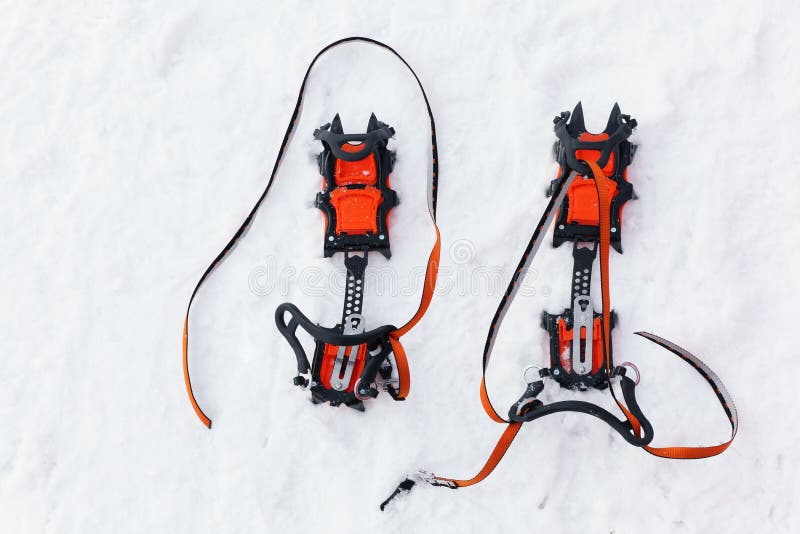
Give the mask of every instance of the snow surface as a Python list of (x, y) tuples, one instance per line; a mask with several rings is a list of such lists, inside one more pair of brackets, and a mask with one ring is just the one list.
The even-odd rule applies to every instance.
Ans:
[[(0, 12), (0, 226), (2, 230), (0, 398), (0, 530), (10, 533), (369, 532), (796, 532), (800, 525), (796, 418), (798, 225), (798, 2), (368, 2), (120, 2), (4, 2)], [(376, 507), (407, 472), (423, 467), (445, 476), (470, 477), (481, 466), (503, 428), (485, 417), (478, 398), (481, 349), (502, 288), (484, 283), (499, 273), (507, 280), (546, 201), (542, 191), (555, 173), (551, 117), (582, 99), (590, 129), (601, 130), (614, 100), (638, 119), (638, 154), (629, 174), (640, 198), (625, 209), (624, 256), (612, 255), (612, 296), (621, 321), (613, 336), (617, 361), (634, 361), (644, 373), (638, 399), (656, 427), (655, 445), (720, 443), (727, 438), (727, 422), (704, 381), (676, 358), (631, 334), (640, 328), (656, 332), (699, 354), (718, 372), (737, 402), (742, 424), (738, 439), (725, 455), (705, 461), (662, 461), (630, 446), (600, 421), (577, 414), (555, 415), (527, 426), (493, 475), (476, 487), (455, 491), (420, 486), (381, 515)], [(382, 395), (364, 412), (311, 406), (307, 395), (291, 385), (295, 361), (273, 324), (274, 306), (289, 299), (325, 325), (339, 320), (342, 263), (321, 258), (322, 218), (310, 203), (319, 185), (312, 130), (340, 111), (347, 131), (361, 131), (371, 110), (397, 129), (398, 162), (392, 181), (403, 203), (391, 216), (394, 259), (371, 258), (370, 268), (400, 284), (384, 292), (369, 286), (365, 310), (371, 326), (410, 318), (419, 296), (407, 284), (424, 264), (433, 238), (425, 207), (428, 131), (423, 104), (410, 75), (386, 52), (364, 44), (341, 47), (322, 60), (310, 80), (307, 103), (277, 183), (246, 237), (201, 291), (192, 316), (191, 363), (198, 400), (216, 423), (210, 432), (196, 420), (184, 392), (180, 355), (183, 310), (196, 279), (243, 219), (265, 184), (307, 63), (322, 45), (350, 33), (372, 36), (395, 46), (415, 66), (430, 95), (440, 138), (440, 222), (444, 251), (439, 293), (423, 322), (404, 339), (413, 372), (412, 394), (404, 404)], [(544, 247), (497, 343), (488, 383), (498, 406), (508, 406), (522, 392), (521, 369), (546, 357), (539, 312), (565, 307), (570, 249)], [(577, 396), (548, 386), (546, 400)], [(584, 396), (608, 406), (607, 393)]]

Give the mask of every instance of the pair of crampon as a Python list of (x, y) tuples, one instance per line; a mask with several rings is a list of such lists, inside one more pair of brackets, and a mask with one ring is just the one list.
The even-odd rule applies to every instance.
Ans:
[[(559, 172), (548, 188), (549, 202), (537, 224), (490, 325), (483, 353), (484, 376), (501, 323), (550, 225), (554, 224), (553, 246), (572, 243), (573, 266), (568, 272), (571, 299), (562, 314), (542, 314), (542, 325), (549, 335), (549, 366), (541, 369), (534, 365), (525, 370), (526, 390), (503, 418), (491, 403), (484, 378), (480, 390), (483, 407), (492, 420), (508, 425), (488, 460), (476, 476), (467, 480), (439, 477), (421, 470), (405, 479), (381, 506), (420, 481), (453, 489), (478, 483), (492, 472), (524, 424), (554, 412), (582, 412), (602, 419), (630, 443), (658, 456), (669, 458), (702, 458), (719, 454), (728, 447), (736, 434), (738, 423), (736, 410), (722, 382), (704, 363), (684, 349), (653, 334), (638, 332), (689, 363), (713, 388), (731, 424), (731, 438), (723, 444), (703, 447), (651, 447), (654, 430), (636, 402), (635, 390), (640, 378), (633, 363), (614, 364), (610, 335), (615, 323), (609, 296), (609, 257), (611, 247), (621, 253), (622, 211), (625, 203), (635, 197), (626, 173), (636, 148), (628, 140), (637, 122), (614, 105), (605, 131), (596, 135), (586, 131), (580, 102), (572, 113), (564, 112), (554, 119)], [(338, 115), (330, 122), (313, 132), (324, 148), (317, 158), (324, 182), (315, 204), (325, 215), (324, 256), (343, 253), (346, 270), (346, 285), (341, 322), (329, 328), (316, 325), (291, 303), (280, 304), (276, 311), (277, 328), (290, 344), (297, 361), (296, 385), (309, 389), (315, 403), (341, 404), (363, 410), (363, 402), (386, 390), (394, 400), (404, 400), (410, 385), (406, 356), (399, 339), (423, 317), (433, 295), (439, 258), (439, 232), (429, 259), (418, 312), (400, 328), (388, 325), (367, 330), (363, 306), (365, 274), (370, 251), (391, 257), (387, 215), (398, 203), (389, 182), (395, 155), (387, 147), (395, 131), (372, 115), (365, 134), (344, 134)], [(291, 120), (265, 191), (232, 239), (206, 270), (192, 293), (185, 320), (183, 360), (187, 391), (199, 419), (210, 428), (212, 422), (199, 407), (193, 394), (188, 369), (188, 312), (200, 286), (241, 237), (269, 191), (298, 117), (309, 72), (322, 54), (340, 44), (359, 40), (380, 46), (396, 55), (415, 77), (424, 98), (430, 120), (432, 167), (428, 200), (430, 213), (435, 228), (438, 173), (435, 127), (430, 105), (418, 77), (407, 63), (389, 46), (367, 38), (353, 37), (334, 42), (318, 53), (306, 72)], [(600, 406), (585, 401), (569, 400), (545, 404), (537, 398), (548, 378), (571, 390), (608, 389), (624, 416), (621, 420)], [(315, 349), (311, 363), (297, 335), (298, 326), (313, 337)], [(596, 260), (600, 270), (599, 312), (594, 308), (598, 292), (593, 291), (592, 274)], [(636, 371), (636, 381), (627, 376), (627, 369)], [(617, 396), (616, 387), (622, 391), (622, 401)]]

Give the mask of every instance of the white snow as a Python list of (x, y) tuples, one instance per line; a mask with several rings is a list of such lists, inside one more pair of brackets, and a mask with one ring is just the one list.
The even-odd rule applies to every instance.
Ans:
[[(799, 5), (795, 2), (376, 2), (122, 2), (5, 2), (0, 9), (0, 227), (2, 231), (0, 362), (0, 531), (9, 533), (386, 532), (793, 532), (800, 526), (797, 397), (798, 193)], [(640, 198), (625, 209), (624, 256), (612, 254), (612, 298), (621, 320), (614, 337), (616, 361), (633, 360), (644, 373), (638, 399), (656, 427), (655, 445), (719, 443), (727, 439), (727, 422), (705, 382), (677, 358), (632, 334), (644, 328), (697, 352), (721, 377), (738, 404), (741, 434), (725, 454), (706, 461), (667, 461), (632, 448), (600, 421), (578, 414), (554, 415), (526, 426), (499, 467), (482, 485), (457, 491), (420, 486), (381, 514), (376, 508), (407, 472), (423, 467), (444, 476), (470, 477), (480, 468), (503, 428), (485, 417), (478, 398), (481, 349), (502, 288), (471, 287), (477, 276), (510, 275), (545, 204), (544, 187), (555, 174), (551, 117), (582, 100), (590, 129), (601, 130), (614, 101), (638, 119), (638, 154), (629, 174)], [(311, 76), (304, 112), (276, 184), (246, 237), (201, 290), (193, 310), (190, 360), (198, 401), (215, 421), (210, 432), (195, 418), (184, 390), (180, 355), (182, 322), (187, 299), (201, 272), (232, 235), (264, 187), (307, 64), (321, 46), (351, 33), (371, 36), (395, 46), (417, 70), (432, 100), (440, 141), (439, 221), (444, 243), (440, 291), (424, 320), (404, 340), (412, 369), (412, 394), (404, 404), (382, 395), (363, 413), (313, 405), (292, 383), (294, 358), (272, 322), (276, 304), (293, 300), (312, 318), (330, 326), (339, 319), (341, 298), (327, 283), (341, 284), (342, 258), (322, 259), (322, 218), (311, 203), (319, 184), (312, 130), (341, 112), (346, 131), (361, 131), (371, 111), (397, 129), (398, 162), (392, 181), (402, 201), (391, 217), (393, 259), (371, 256), (370, 271), (396, 277), (395, 296), (370, 286), (364, 307), (370, 325), (401, 323), (413, 314), (419, 295), (402, 287), (425, 263), (434, 236), (425, 207), (428, 131), (424, 106), (409, 72), (387, 52), (364, 44), (342, 46), (324, 58)], [(488, 379), (496, 405), (504, 410), (522, 391), (521, 370), (546, 358), (539, 313), (566, 307), (570, 247), (545, 247), (500, 333)], [(579, 396), (548, 386), (546, 400)], [(283, 287), (266, 285), (265, 271), (284, 276)], [(582, 396), (608, 406), (607, 393)]]

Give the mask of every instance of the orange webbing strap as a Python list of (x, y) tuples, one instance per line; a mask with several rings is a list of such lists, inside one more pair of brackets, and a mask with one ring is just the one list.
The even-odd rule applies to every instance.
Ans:
[[(604, 359), (608, 376), (612, 377), (613, 365), (611, 358), (611, 326), (610, 322), (611, 312), (609, 274), (611, 197), (607, 177), (594, 160), (583, 160), (591, 169), (598, 194), (599, 216), (599, 233), (600, 241), (599, 246), (602, 311), (603, 341)], [(640, 423), (627, 408), (616, 396), (613, 386), (609, 381), (609, 389), (616, 403), (631, 424), (636, 435), (640, 436)]]
[(468, 480), (459, 480), (440, 477), (433, 477), (440, 482), (451, 482), (457, 487), (473, 485), (485, 479), (494, 469), (509, 448), (521, 428), (522, 423), (512, 422), (501, 416), (493, 406), (486, 386), (486, 375), (496, 338), (505, 316), (519, 288), (521, 282), (528, 270), (544, 238), (545, 232), (552, 222), (570, 186), (576, 175), (565, 169), (559, 169), (559, 188), (555, 191), (540, 218), (517, 266), (492, 320), (484, 347), (482, 363), (482, 376), (480, 384), (480, 399), (485, 412), (495, 422), (507, 425), (486, 463), (476, 476)]
[(607, 371), (611, 369), (611, 362), (609, 357), (611, 353), (610, 342), (610, 333), (611, 329), (610, 320), (609, 258), (610, 252), (610, 225), (611, 197), (609, 191), (608, 179), (600, 168), (593, 160), (583, 160), (591, 168), (598, 193), (599, 213), (600, 261), (603, 329), (603, 345)]
[(489, 396), (486, 381), (486, 374), (490, 361), (495, 341), (505, 316), (518, 291), (520, 284), (528, 270), (544, 238), (545, 232), (556, 216), (558, 206), (560, 206), (576, 174), (566, 169), (560, 169), (557, 178), (560, 184), (558, 188), (552, 195), (538, 222), (497, 309), (490, 325), (483, 351), (482, 366), (482, 377), (480, 385), (480, 395), (482, 406), (489, 417), (494, 421), (500, 423), (511, 423), (501, 416), (493, 406)]
[(480, 385), (480, 398), (482, 406), (485, 412), (494, 422), (501, 423), (508, 423), (509, 421), (499, 415), (492, 405), (488, 392), (486, 384), (485, 367), (484, 370)]
[[(471, 479), (463, 480), (437, 476), (424, 471), (419, 471), (402, 482), (390, 497), (381, 504), (381, 511), (393, 499), (402, 492), (409, 491), (414, 484), (413, 477), (432, 485), (453, 488), (466, 487), (484, 480), (494, 469), (505, 454), (521, 428), (522, 423), (508, 421), (497, 413), (490, 400), (486, 384), (486, 372), (499, 327), (516, 293), (520, 279), (526, 272), (541, 243), (543, 230), (549, 227), (555, 213), (554, 207), (561, 205), (564, 196), (576, 174), (561, 170), (559, 174), (561, 188), (554, 193), (529, 242), (491, 323), (483, 353), (483, 375), (480, 386), (480, 396), (484, 410), (495, 422), (508, 424), (482, 469)], [(645, 450), (657, 456), (672, 458), (701, 458), (719, 454), (729, 446), (738, 428), (737, 412), (731, 398), (719, 378), (704, 363), (687, 351), (655, 335), (639, 332), (638, 334), (670, 350), (695, 368), (711, 384), (731, 423), (732, 435), (729, 441), (720, 445), (705, 447), (675, 447), (657, 448), (645, 446)], [(612, 377), (613, 367), (610, 349), (610, 300), (609, 277), (610, 233), (610, 211), (611, 199), (607, 177), (594, 161), (584, 160), (590, 167), (595, 180), (598, 193), (600, 221), (600, 259), (602, 296), (604, 352), (608, 376)], [(636, 435), (641, 435), (641, 424), (623, 403), (618, 400), (609, 380), (609, 389), (617, 404), (626, 416)]]
[(425, 472), (418, 476), (428, 483), (434, 485), (455, 488), (476, 484), (484, 479), (493, 471), (515, 439), (523, 423), (509, 421), (498, 414), (491, 402), (486, 385), (486, 371), (490, 361), (495, 340), (507, 311), (518, 291), (519, 286), (535, 256), (544, 238), (544, 232), (550, 226), (565, 195), (576, 175), (560, 168), (558, 177), (561, 187), (555, 191), (538, 222), (497, 309), (491, 323), (484, 348), (482, 364), (482, 377), (480, 387), (480, 398), (485, 411), (493, 421), (507, 425), (484, 466), (472, 479), (464, 480), (436, 476)]
[[(247, 230), (268, 193), (273, 183), (301, 112), (304, 93), (311, 71), (319, 58), (334, 47), (351, 42), (364, 42), (378, 46), (390, 52), (406, 66), (414, 77), (422, 93), (430, 120), (432, 143), (432, 166), (428, 198), (429, 211), (435, 224), (438, 184), (438, 154), (435, 131), (435, 126), (431, 107), (424, 89), (418, 76), (406, 60), (390, 46), (371, 38), (354, 36), (341, 39), (326, 46), (317, 53), (307, 68), (300, 87), (293, 112), (285, 133), (265, 189), (241, 225), (219, 254), (214, 259), (201, 276), (190, 297), (185, 316), (183, 335), (183, 366), (186, 389), (193, 409), (203, 424), (210, 428), (212, 423), (210, 419), (198, 405), (191, 384), (188, 362), (188, 334), (189, 316), (192, 304), (200, 288), (214, 269), (219, 265)], [(429, 286), (435, 285), (436, 271), (438, 266), (439, 244), (439, 232), (436, 228), (437, 240), (429, 261), (425, 287), (420, 307), (412, 320), (402, 328), (398, 337), (409, 330), (420, 319), (428, 305), (433, 291)], [(429, 274), (433, 269), (433, 275)]]
[(687, 447), (680, 446), (666, 447), (660, 447), (644, 446), (646, 451), (656, 456), (675, 459), (699, 459), (718, 455), (727, 449), (735, 437), (738, 430), (738, 413), (731, 397), (721, 380), (705, 363), (685, 349), (661, 337), (645, 332), (637, 332), (637, 334), (661, 346), (681, 358), (695, 369), (709, 384), (728, 417), (731, 428), (731, 435), (728, 441), (719, 445)]
[(435, 289), (440, 257), (440, 233), (436, 224), (435, 213), (431, 211), (431, 215), (436, 235), (436, 240), (428, 260), (422, 295), (418, 309), (412, 318), (403, 326), (395, 330), (388, 335), (395, 355), (399, 380), (399, 389), (397, 395), (397, 399), (405, 399), (410, 391), (410, 374), (405, 351), (400, 342), (400, 338), (413, 328), (422, 318), (430, 305)]
[[(455, 488), (473, 485), (485, 479), (494, 469), (503, 457), (521, 429), (522, 423), (510, 421), (500, 415), (492, 405), (486, 383), (486, 373), (499, 329), (508, 310), (518, 290), (520, 283), (530, 266), (544, 238), (544, 232), (551, 224), (569, 188), (577, 174), (566, 169), (559, 169), (558, 181), (559, 187), (551, 196), (550, 200), (538, 222), (491, 322), (483, 353), (480, 395), (482, 405), (486, 413), (493, 421), (507, 425), (484, 466), (472, 479), (463, 480), (437, 476), (423, 471), (417, 472), (416, 477), (432, 485)], [(610, 200), (607, 182), (603, 182), (599, 187), (604, 187), (605, 194), (600, 194), (601, 202), (600, 206), (601, 224), (605, 223), (606, 233), (601, 232), (601, 236), (605, 236), (605, 240), (601, 239), (601, 259), (605, 258), (606, 275), (603, 279), (605, 283), (604, 296), (608, 294), (607, 287), (608, 255), (610, 244)], [(381, 509), (401, 491), (408, 491), (412, 485), (407, 485), (411, 479), (406, 479), (381, 506)], [(606, 320), (604, 327), (610, 329), (610, 323)], [(605, 254), (603, 254), (603, 242), (605, 242)], [(610, 317), (610, 311), (603, 316)], [(606, 333), (606, 340), (610, 339)]]
[(395, 355), (400, 383), (397, 399), (406, 399), (410, 389), (410, 374), (405, 353), (399, 338), (407, 333), (422, 319), (430, 304), (435, 290), (440, 259), (441, 239), (436, 219), (436, 213), (438, 190), (438, 148), (434, 118), (428, 98), (419, 79), (409, 65), (401, 59), (414, 75), (417, 81), (423, 96), (429, 116), (431, 132), (431, 154), (432, 158), (431, 181), (428, 198), (429, 213), (435, 230), (436, 239), (428, 260), (421, 299), (417, 311), (407, 323), (390, 334), (390, 339)]
[[(697, 459), (718, 455), (728, 448), (738, 431), (738, 415), (733, 401), (721, 380), (705, 363), (689, 352), (675, 344), (658, 336), (643, 332), (636, 333), (650, 340), (672, 352), (691, 365), (707, 381), (714, 391), (729, 420), (731, 427), (731, 437), (727, 442), (713, 446), (691, 447), (661, 447), (643, 446), (646, 451), (657, 456), (676, 459)], [(584, 160), (591, 168), (598, 192), (600, 215), (600, 257), (604, 346), (607, 369), (610, 377), (613, 365), (610, 355), (610, 307), (609, 274), (610, 224), (610, 199), (607, 177), (594, 161)], [(618, 400), (614, 392), (613, 385), (609, 382), (609, 389), (614, 399), (631, 424), (635, 433), (640, 436), (640, 424), (623, 403)]]
[(523, 423), (515, 422), (510, 422), (507, 426), (485, 464), (482, 468), (473, 478), (466, 480), (453, 479), (442, 477), (432, 477), (438, 484), (453, 487), (467, 487), (478, 483), (487, 478), (499, 463), (513, 442)]
[(393, 332), (392, 335), (397, 338), (401, 337), (410, 331), (422, 318), (426, 312), (432, 299), (435, 289), (440, 258), (440, 246), (441, 248), (439, 228), (436, 224), (435, 216), (432, 212), (431, 214), (436, 236), (435, 242), (428, 259), (422, 294), (419, 306), (413, 317), (404, 325)]
[(410, 387), (410, 373), (407, 359), (405, 351), (398, 337), (391, 333), (389, 339), (395, 359), (398, 375), (399, 387), (397, 393), (397, 399), (405, 399), (409, 393)]
[(438, 477), (428, 472), (421, 470), (411, 474), (399, 484), (389, 497), (380, 504), (380, 510), (384, 511), (388, 504), (400, 494), (410, 491), (417, 482), (421, 481), (434, 486), (446, 487), (452, 489), (474, 485), (482, 481), (493, 471), (507, 451), (523, 424), (515, 422), (509, 424), (483, 467), (476, 476), (467, 480), (462, 480)]

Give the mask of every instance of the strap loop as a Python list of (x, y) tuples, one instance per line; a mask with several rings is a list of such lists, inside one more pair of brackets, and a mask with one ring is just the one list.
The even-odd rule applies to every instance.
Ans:
[(711, 457), (722, 453), (730, 446), (738, 431), (738, 413), (731, 397), (721, 380), (705, 363), (688, 351), (669, 341), (656, 335), (645, 332), (637, 332), (637, 334), (653, 342), (675, 354), (694, 368), (710, 385), (727, 416), (731, 427), (731, 436), (727, 441), (721, 444), (712, 446), (701, 446), (687, 447), (683, 446), (657, 447), (647, 446), (643, 448), (651, 454), (664, 458), (679, 459), (697, 459)]

